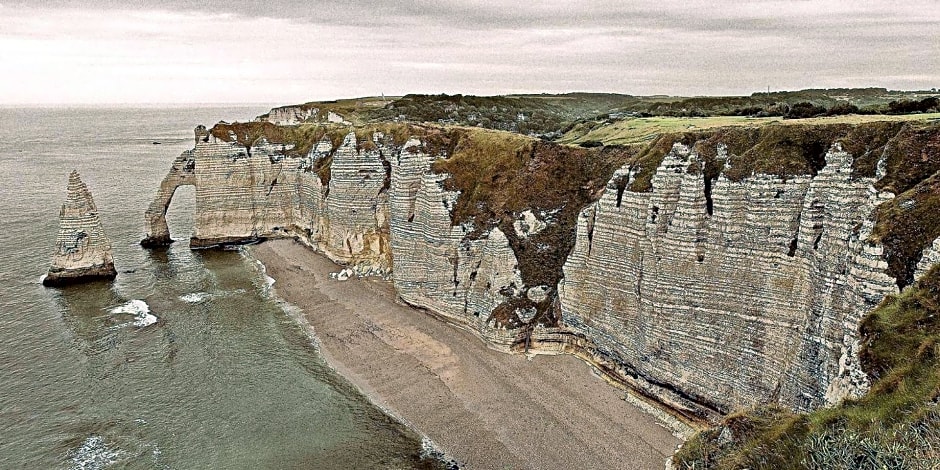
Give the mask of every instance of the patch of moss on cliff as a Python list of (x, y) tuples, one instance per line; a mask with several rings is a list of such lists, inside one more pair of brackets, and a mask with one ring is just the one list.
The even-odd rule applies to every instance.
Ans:
[(847, 400), (835, 407), (822, 409), (806, 414), (798, 414), (773, 406), (735, 413), (725, 418), (720, 426), (701, 432), (688, 441), (672, 460), (678, 469), (809, 469), (822, 468), (881, 469), (885, 468), (932, 469), (940, 467), (940, 266), (936, 266), (901, 296), (886, 298), (881, 305), (864, 319), (861, 329), (863, 366), (873, 382), (871, 390), (858, 400)]
[(262, 138), (269, 143), (285, 145), (285, 155), (301, 157), (306, 156), (315, 145), (325, 139), (332, 145), (326, 156), (312, 163), (310, 171), (317, 173), (323, 185), (328, 186), (331, 179), (331, 166), (333, 154), (342, 144), (346, 136), (351, 132), (355, 134), (357, 151), (371, 151), (377, 148), (372, 136), (380, 132), (383, 139), (394, 145), (401, 146), (412, 136), (423, 136), (429, 132), (427, 128), (407, 124), (389, 123), (378, 123), (365, 126), (353, 127), (345, 125), (331, 124), (276, 125), (266, 121), (255, 121), (243, 123), (217, 123), (209, 132), (219, 140), (229, 142), (234, 141), (246, 148), (250, 154), (251, 150)]
[(875, 184), (878, 189), (890, 191), (896, 194), (904, 193), (940, 170), (940, 124), (929, 125), (907, 125), (892, 139), (886, 143), (884, 153), (886, 176)]
[(236, 142), (250, 151), (262, 138), (272, 144), (282, 144), (289, 147), (285, 149), (285, 154), (296, 156), (305, 156), (315, 144), (327, 136), (333, 143), (333, 151), (341, 143), (344, 135), (343, 128), (338, 126), (305, 125), (287, 126), (281, 126), (265, 121), (257, 121), (242, 123), (218, 123), (210, 129), (210, 133), (217, 139), (228, 142)]
[[(450, 175), (444, 183), (445, 189), (461, 193), (452, 212), (452, 222), (456, 225), (471, 222), (475, 228), (469, 238), (479, 237), (496, 227), (506, 235), (519, 263), (519, 269), (526, 287), (547, 286), (549, 291), (548, 299), (537, 304), (523, 297), (513, 299), (494, 311), (492, 320), (511, 327), (524, 326), (515, 313), (518, 309), (535, 308), (537, 313), (527, 325), (554, 325), (558, 322), (551, 305), (557, 296), (555, 289), (563, 275), (562, 267), (575, 242), (576, 221), (581, 209), (598, 199), (614, 171), (633, 156), (633, 150), (616, 148), (588, 149), (563, 146), (510, 133), (461, 128), (428, 139), (449, 157), (438, 159), (433, 166), (433, 171)], [(523, 212), (528, 210), (546, 222), (546, 228), (539, 233), (519, 237), (513, 226)]]
[(876, 223), (871, 237), (885, 246), (885, 257), (888, 264), (887, 273), (896, 279), (900, 289), (912, 284), (915, 268), (921, 258), (923, 250), (932, 244), (933, 240), (940, 237), (940, 170), (893, 199), (881, 204), (876, 211)]

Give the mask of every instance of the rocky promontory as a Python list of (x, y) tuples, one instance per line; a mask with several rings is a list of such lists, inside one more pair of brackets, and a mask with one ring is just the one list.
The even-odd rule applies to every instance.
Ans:
[(116, 278), (116, 272), (113, 262), (111, 241), (104, 233), (93, 197), (77, 172), (73, 170), (69, 176), (67, 197), (60, 211), (60, 227), (56, 240), (56, 247), (49, 270), (42, 282), (47, 286), (57, 286), (93, 280)]

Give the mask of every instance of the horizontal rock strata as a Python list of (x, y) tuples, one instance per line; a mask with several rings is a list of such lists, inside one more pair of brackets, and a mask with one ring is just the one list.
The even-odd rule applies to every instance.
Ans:
[[(176, 186), (192, 183), (196, 188), (196, 214), (192, 248), (294, 236), (360, 275), (390, 276), (401, 299), (478, 334), (497, 349), (543, 353), (571, 352), (594, 364), (608, 376), (666, 404), (693, 420), (710, 420), (737, 408), (772, 402), (803, 411), (860, 395), (869, 385), (858, 363), (858, 325), (861, 318), (888, 293), (897, 292), (896, 280), (886, 274), (884, 247), (871, 239), (874, 209), (892, 195), (875, 190), (875, 179), (853, 173), (853, 156), (834, 142), (813, 174), (780, 176), (757, 173), (742, 178), (706, 177), (706, 163), (693, 146), (674, 144), (648, 178), (634, 185), (638, 169), (627, 164), (610, 176), (606, 188), (577, 217), (574, 248), (564, 261), (564, 277), (558, 285), (527, 285), (519, 266), (525, 249), (539, 251), (545, 247), (518, 242), (560, 229), (554, 215), (564, 207), (541, 207), (510, 214), (515, 223), (482, 227), (452, 218), (461, 193), (446, 189), (449, 175), (434, 172), (432, 164), (453, 150), (417, 136), (402, 143), (378, 132), (359, 140), (351, 131), (340, 141), (323, 138), (300, 153), (291, 143), (274, 143), (262, 137), (247, 147), (242, 136), (197, 128), (196, 146), (176, 159), (147, 214), (148, 240), (169, 241), (163, 215)], [(549, 306), (551, 315), (536, 322), (534, 305)], [(937, 258), (937, 244), (922, 257), (924, 269)], [(724, 145), (717, 143), (717, 159), (729, 165)], [(624, 189), (632, 186), (651, 188), (642, 192)]]
[[(885, 294), (896, 290), (881, 257), (881, 248), (863, 242), (871, 230), (870, 215), (879, 197), (871, 188), (872, 181), (851, 176), (851, 157), (836, 146), (826, 154), (827, 164), (816, 178), (757, 175), (735, 183), (720, 175), (707, 192), (702, 173), (686, 170), (703, 164), (689, 148), (678, 144), (665, 158), (655, 174), (651, 193), (617, 193), (614, 186), (593, 206), (584, 211), (578, 225), (578, 243), (566, 264), (561, 296), (564, 325), (592, 340), (596, 357), (644, 390), (677, 408), (705, 417), (756, 403), (774, 401), (802, 411), (864, 392), (868, 384), (857, 363), (858, 322)], [(626, 167), (617, 175), (629, 177)]]
[(47, 286), (57, 286), (93, 280), (112, 279), (117, 276), (113, 261), (111, 241), (104, 233), (101, 225), (97, 208), (90, 192), (76, 171), (72, 171), (69, 176), (67, 198), (60, 211), (60, 226), (56, 241), (56, 248), (49, 271), (43, 279), (43, 284)]

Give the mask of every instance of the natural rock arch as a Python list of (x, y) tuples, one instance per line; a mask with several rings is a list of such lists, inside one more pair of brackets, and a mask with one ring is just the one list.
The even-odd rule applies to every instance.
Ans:
[[(195, 156), (192, 150), (183, 152), (175, 159), (169, 172), (162, 182), (155, 198), (145, 212), (146, 236), (140, 243), (145, 247), (153, 247), (169, 245), (172, 241), (166, 219), (166, 212), (178, 187), (188, 185), (195, 186)], [(200, 137), (200, 128), (205, 129), (202, 125), (196, 128), (196, 139)]]

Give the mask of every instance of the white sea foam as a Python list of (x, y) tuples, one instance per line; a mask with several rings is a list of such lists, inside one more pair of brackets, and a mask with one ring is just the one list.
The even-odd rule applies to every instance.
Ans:
[(212, 297), (212, 294), (205, 292), (197, 292), (183, 295), (179, 297), (182, 301), (190, 303), (199, 303), (204, 301)]
[(121, 452), (112, 448), (105, 442), (103, 438), (97, 435), (92, 435), (85, 440), (80, 447), (71, 453), (71, 464), (70, 469), (75, 470), (94, 470), (103, 469), (117, 462)]
[(432, 440), (426, 436), (422, 435), (420, 455), (422, 459), (431, 459), (436, 460), (444, 464), (445, 468), (452, 469), (459, 469), (458, 463), (443, 451)]
[(158, 318), (154, 315), (150, 313), (150, 309), (145, 301), (137, 299), (133, 299), (122, 305), (110, 309), (108, 313), (115, 314), (127, 314), (132, 315), (136, 318), (132, 323), (135, 327), (142, 328), (153, 324), (157, 322)]
[(272, 288), (276, 281), (275, 279), (267, 275), (266, 267), (261, 261), (256, 259), (255, 262), (263, 278), (265, 283), (265, 287), (264, 289), (266, 293)]

